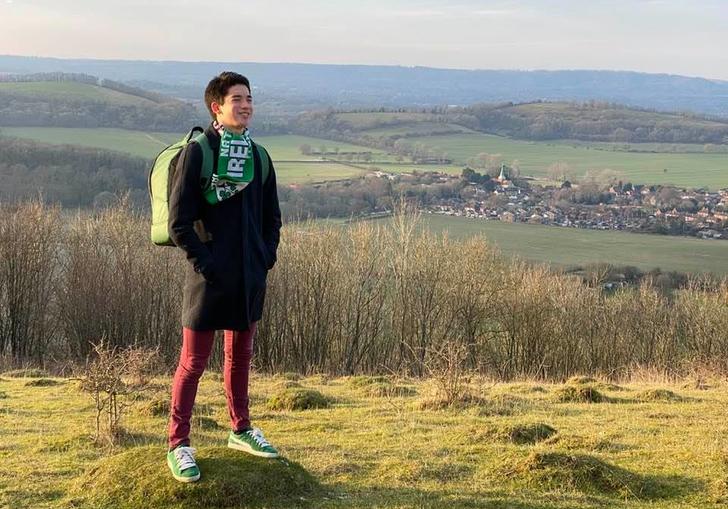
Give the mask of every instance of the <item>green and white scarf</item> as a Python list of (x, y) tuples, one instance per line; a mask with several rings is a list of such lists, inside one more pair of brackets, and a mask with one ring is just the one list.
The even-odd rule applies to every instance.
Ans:
[(220, 132), (221, 140), (217, 163), (217, 170), (211, 175), (211, 183), (204, 192), (204, 196), (207, 202), (214, 205), (233, 196), (241, 191), (254, 179), (254, 164), (252, 142), (247, 128), (239, 135), (232, 132), (215, 122), (214, 127)]

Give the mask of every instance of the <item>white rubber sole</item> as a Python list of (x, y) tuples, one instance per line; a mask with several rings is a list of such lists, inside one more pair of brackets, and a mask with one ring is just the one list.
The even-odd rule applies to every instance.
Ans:
[(238, 443), (228, 441), (227, 446), (232, 449), (243, 451), (249, 454), (260, 457), (271, 458), (278, 458), (279, 454), (275, 453), (271, 453), (255, 451), (251, 447), (246, 444), (236, 444)]

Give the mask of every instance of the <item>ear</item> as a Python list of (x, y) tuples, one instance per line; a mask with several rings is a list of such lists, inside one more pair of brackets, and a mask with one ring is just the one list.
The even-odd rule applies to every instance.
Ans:
[(210, 102), (210, 107), (214, 115), (218, 116), (221, 112), (221, 104), (215, 101)]

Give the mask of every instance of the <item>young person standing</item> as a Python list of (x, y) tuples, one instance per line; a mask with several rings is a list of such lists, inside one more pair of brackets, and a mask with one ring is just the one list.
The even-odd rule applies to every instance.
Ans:
[[(192, 142), (181, 152), (171, 184), (169, 207), (169, 234), (175, 244), (185, 252), (187, 260), (182, 312), (183, 340), (179, 363), (173, 380), (167, 461), (175, 479), (184, 482), (194, 482), (201, 477), (189, 440), (190, 422), (199, 380), (211, 354), (215, 330), (224, 330), (224, 382), (232, 430), (228, 438), (228, 446), (259, 456), (273, 458), (278, 456), (277, 450), (267, 442), (260, 430), (250, 426), (248, 389), (249, 371), (257, 322), (262, 318), (267, 273), (275, 263), (280, 234), (281, 218), (277, 194), (275, 173), (269, 157), (260, 157), (264, 148), (252, 142), (247, 129), (254, 111), (249, 80), (238, 73), (224, 72), (211, 80), (205, 89), (205, 102), (213, 120), (205, 134), (213, 153), (214, 170), (210, 183), (200, 183), (204, 149), (196, 142)], [(262, 166), (264, 161), (271, 165), (266, 170)]]

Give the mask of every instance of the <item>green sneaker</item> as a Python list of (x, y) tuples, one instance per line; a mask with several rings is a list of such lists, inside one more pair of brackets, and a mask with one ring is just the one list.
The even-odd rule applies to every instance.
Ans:
[(200, 471), (195, 461), (194, 456), (196, 449), (185, 446), (179, 446), (167, 453), (167, 463), (175, 479), (181, 482), (194, 482), (200, 479)]
[(263, 437), (262, 432), (259, 428), (251, 428), (238, 433), (231, 431), (228, 440), (228, 447), (246, 452), (253, 455), (268, 458), (275, 458), (279, 457), (278, 451)]

